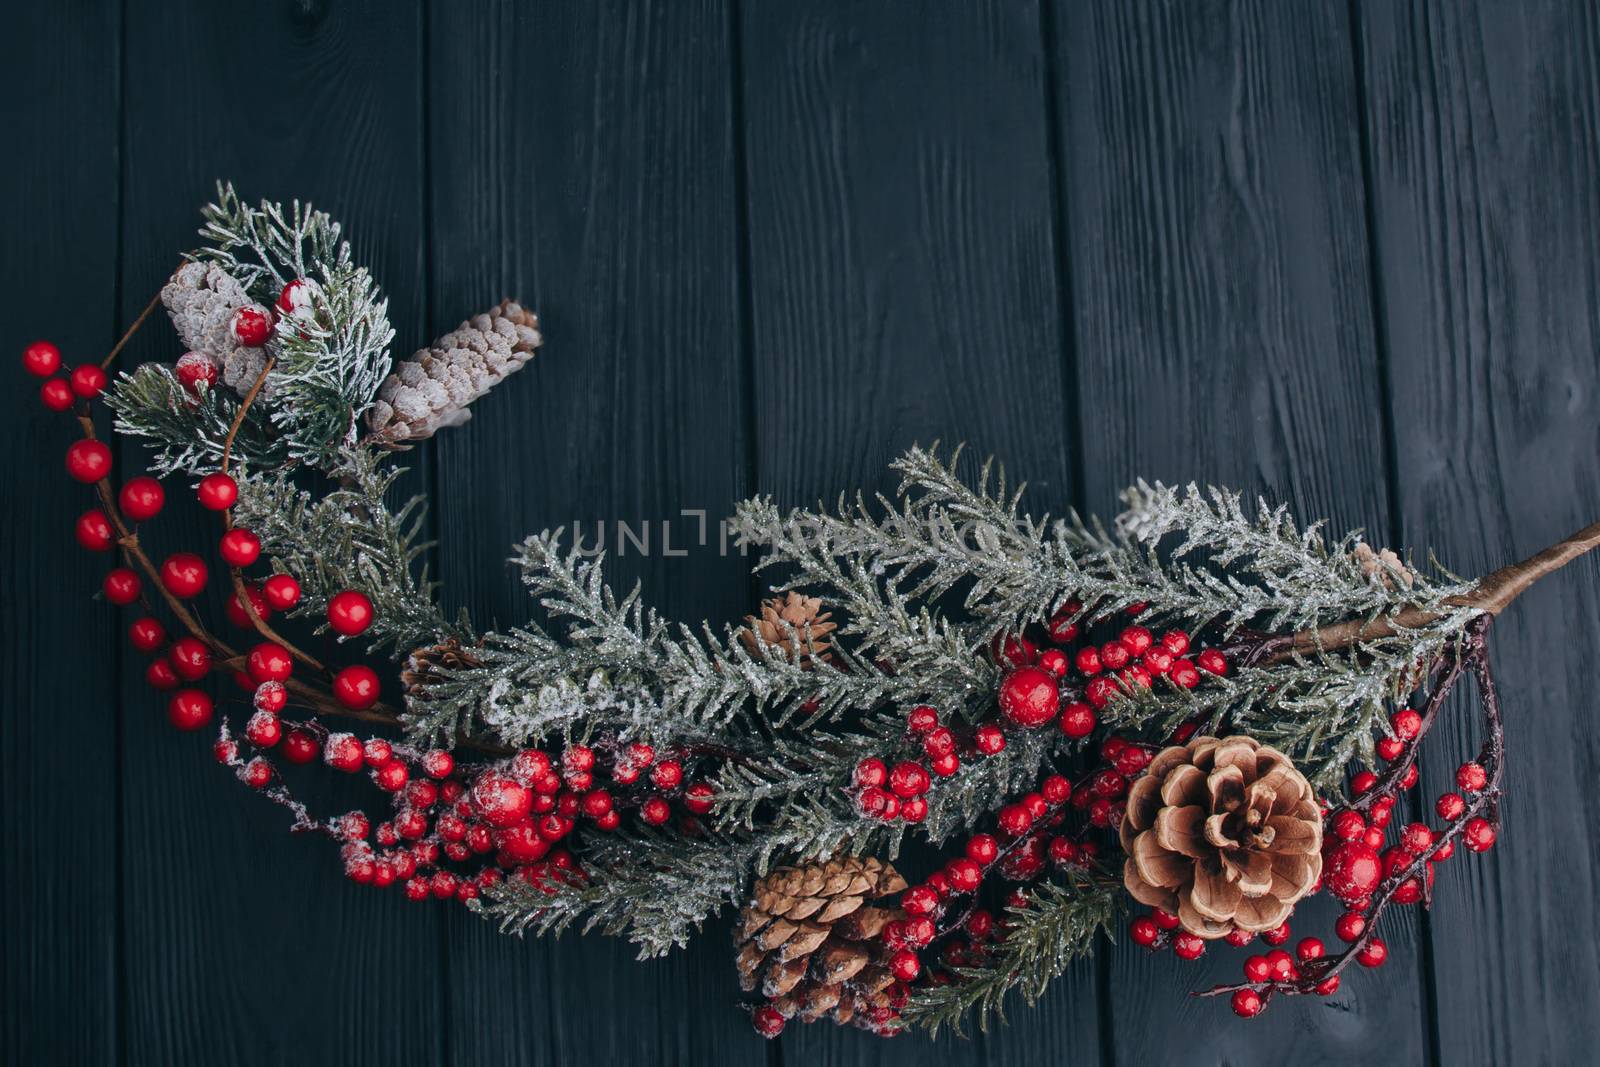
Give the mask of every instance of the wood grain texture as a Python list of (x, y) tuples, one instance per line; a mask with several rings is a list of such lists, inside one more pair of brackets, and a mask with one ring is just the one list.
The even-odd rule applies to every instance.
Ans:
[[(20, 350), (35, 337), (56, 341), (68, 366), (100, 359), (114, 340), (117, 202), (118, 12), (112, 3), (68, 9), (61, 5), (37, 5), (7, 14), (7, 32), (0, 36), (0, 127), (6, 131), (8, 164), (0, 169), (0, 227), (6, 252), (0, 258), (0, 326), (8, 393), (0, 429), (0, 454), (7, 460), (7, 498), (0, 527), (0, 648), (0, 882), (0, 1063), (112, 1064), (118, 1052), (117, 694), (115, 648), (122, 634), (104, 603), (95, 601), (109, 557), (83, 552), (73, 539), (72, 521), (92, 504), (92, 491), (66, 478), (60, 457), (79, 433), (71, 417), (46, 412), (38, 402), (38, 380), (20, 373)], [(61, 77), (60, 55), (75, 56), (80, 65), (72, 78)]]
[[(1179, 483), (1196, 480), (1264, 492), (1306, 519), (1328, 516), (1336, 531), (1362, 524), (1382, 531), (1385, 491), (1380, 372), (1370, 311), (1354, 66), (1345, 12), (1327, 4), (1107, 2), (1057, 5), (1065, 210), (1088, 507), (1102, 513), (1114, 511), (1116, 491), (1137, 476)], [(1416, 1062), (1424, 1055), (1425, 1033), (1415, 921), (1408, 918), (1383, 932), (1395, 951), (1384, 972), (1353, 975), (1334, 998), (1277, 1004), (1262, 1018), (1240, 1027), (1221, 1002), (1189, 1000), (1187, 991), (1237, 979), (1246, 951), (1215, 943), (1202, 963), (1187, 966), (1124, 943), (1112, 954), (1115, 1059), (1120, 1063), (1278, 1063), (1335, 1063), (1376, 1055), (1385, 1062)], [(1315, 901), (1297, 914), (1297, 934), (1331, 935), (1332, 910)]]
[[(1374, 210), (1406, 540), (1431, 547), (1457, 572), (1475, 574), (1529, 554), (1600, 515), (1600, 475), (1597, 471), (1600, 370), (1600, 13), (1583, 4), (1363, 4), (1359, 21), (1372, 143)], [(1600, 643), (1599, 571), (1588, 559), (1546, 581), (1503, 615), (1496, 626), (1495, 661), (1507, 706), (1508, 784), (1502, 837), (1494, 852), (1440, 870), (1434, 912), (1439, 1060), (1443, 1063), (1572, 1063), (1592, 1061), (1600, 1032), (1593, 991), (1600, 983), (1600, 930), (1589, 902), (1600, 893), (1590, 785), (1600, 767), (1600, 729), (1594, 717), (1590, 663)], [(1476, 722), (1457, 716), (1423, 754), (1423, 796), (1450, 789), (1453, 768), (1479, 747)]]
[[(176, 734), (165, 722), (161, 703), (139, 681), (142, 663), (130, 662), (125, 678), (123, 851), (126, 870), (127, 1058), (137, 1063), (328, 1062), (389, 1064), (438, 1062), (444, 1045), (439, 912), (407, 904), (399, 894), (354, 888), (342, 877), (336, 850), (326, 842), (287, 835), (287, 814), (255, 797), (209, 759), (210, 736)], [(178, 251), (190, 246), (214, 177), (232, 177), (246, 199), (302, 197), (332, 210), (387, 291), (399, 336), (414, 343), (421, 337), (422, 263), (421, 21), (417, 5), (169, 5), (129, 3), (123, 320), (130, 320), (171, 271)], [(215, 544), (216, 519), (197, 514), (181, 478), (167, 480), (169, 505), (149, 537), (156, 557), (188, 544)], [(326, 774), (313, 768), (289, 778), (334, 813), (378, 796), (364, 780), (330, 790)], [(158, 317), (123, 359), (174, 359), (178, 341)], [(243, 696), (218, 679), (219, 713), (243, 718)], [(221, 627), (220, 595), (211, 595), (204, 610)], [(133, 466), (138, 449), (124, 446), (124, 466)]]
[[(720, 555), (717, 524), (748, 489), (740, 340), (728, 10), (718, 2), (619, 3), (528, 6), (506, 2), (437, 6), (431, 30), (436, 322), (445, 326), (510, 294), (539, 309), (547, 340), (538, 358), (479, 404), (472, 423), (439, 438), (441, 571), (449, 601), (468, 604), (480, 626), (527, 620), (534, 607), (506, 563), (512, 544), (541, 529), (579, 524), (586, 546), (603, 536), (611, 582), (623, 589), (642, 578), (647, 599), (684, 621), (734, 619), (748, 610), (748, 569), (738, 555)], [(462, 915), (450, 923), (452, 1057), (458, 1063), (759, 1063), (766, 1051), (739, 1010), (727, 919), (712, 924), (688, 951), (641, 965), (627, 942), (600, 936), (526, 942), (501, 936), (488, 922)], [(618, 522), (649, 538), (648, 553), (620, 538)]]
[[(1031, 483), (1033, 506), (1058, 510), (1069, 502), (1062, 357), (1056, 300), (1040, 24), (1032, 3), (743, 6), (741, 28), (758, 488), (788, 505), (808, 504), (852, 486), (893, 488), (885, 464), (915, 441), (968, 441), (978, 455), (993, 452)], [(1014, 1026), (971, 1041), (912, 1038), (885, 1043), (857, 1031), (794, 1025), (781, 1039), (786, 1063), (947, 1063), (1093, 1062), (1100, 1054), (1092, 967), (1080, 965), (1055, 984), (1038, 1010), (1014, 1009)], [(927, 870), (928, 857), (911, 857), (912, 874)]]

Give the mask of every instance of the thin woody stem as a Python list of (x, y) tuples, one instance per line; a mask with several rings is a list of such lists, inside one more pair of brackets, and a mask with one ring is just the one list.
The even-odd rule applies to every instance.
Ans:
[(100, 365), (103, 370), (108, 368), (161, 302), (161, 294), (159, 289), (156, 294), (141, 312), (105, 358)]
[[(1524, 560), (1501, 568), (1482, 578), (1471, 591), (1448, 601), (1452, 606), (1478, 609), (1491, 616), (1498, 616), (1508, 605), (1540, 579), (1600, 546), (1600, 522), (1596, 522)], [(1300, 631), (1287, 638), (1272, 639), (1270, 649), (1255, 653), (1254, 662), (1278, 662), (1296, 655), (1319, 651), (1333, 651), (1428, 625), (1442, 617), (1441, 613), (1414, 608), (1408, 608), (1393, 615), (1367, 620), (1349, 620), (1312, 630)]]

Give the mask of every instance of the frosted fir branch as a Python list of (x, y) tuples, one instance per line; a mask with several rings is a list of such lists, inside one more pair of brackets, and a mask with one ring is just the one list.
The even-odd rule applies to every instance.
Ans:
[(975, 1014), (980, 1029), (986, 1030), (991, 1015), (1004, 1019), (1004, 1003), (1009, 992), (1018, 991), (1027, 1005), (1035, 1004), (1049, 984), (1077, 960), (1090, 956), (1102, 931), (1109, 937), (1123, 905), (1118, 885), (1108, 880), (1090, 875), (1078, 875), (1066, 883), (1047, 882), (1027, 892), (1024, 904), (1007, 906), (1005, 936), (991, 947), (991, 958), (981, 967), (953, 968), (953, 982), (919, 986), (903, 1010), (902, 1020), (935, 1033), (946, 1025), (961, 1033), (968, 1017)]
[(712, 835), (696, 838), (671, 837), (647, 831), (605, 836), (585, 855), (583, 875), (569, 881), (550, 881), (534, 885), (514, 876), (489, 888), (484, 898), (470, 905), (508, 933), (560, 933), (570, 928), (623, 936), (639, 946), (639, 959), (657, 957), (685, 944), (704, 922), (725, 906), (737, 902), (748, 881), (749, 845)]
[[(119, 434), (144, 438), (153, 451), (151, 468), (159, 476), (181, 471), (196, 475), (219, 467), (230, 428), (237, 415), (241, 400), (226, 390), (202, 388), (198, 394), (189, 392), (177, 379), (171, 367), (160, 364), (147, 364), (119, 375), (104, 397), (116, 416), (114, 427)], [(289, 458), (285, 446), (271, 434), (260, 412), (248, 411), (233, 444), (233, 455), (246, 465), (262, 468), (279, 466)]]
[(349, 244), (341, 239), (341, 225), (327, 214), (295, 199), (286, 212), (281, 204), (263, 200), (258, 208), (243, 203), (230, 183), (218, 182), (216, 200), (202, 208), (203, 225), (199, 236), (208, 243), (192, 255), (216, 263), (246, 287), (259, 302), (269, 303), (290, 280), (310, 277), (317, 267), (341, 268), (350, 265)]
[(374, 605), (374, 621), (364, 636), (370, 651), (389, 646), (398, 652), (451, 637), (472, 640), (466, 619), (448, 620), (434, 601), (436, 586), (419, 560), (431, 545), (421, 540), (425, 526), (424, 499), (416, 496), (391, 511), (384, 498), (403, 469), (379, 470), (375, 456), (360, 449), (343, 452), (333, 471), (343, 484), (320, 497), (296, 486), (285, 472), (242, 477), (235, 520), (257, 534), (277, 570), (293, 574), (301, 584), (302, 597), (290, 614), (318, 620), (318, 634), (329, 630), (324, 616), (329, 598), (350, 588), (365, 593)]

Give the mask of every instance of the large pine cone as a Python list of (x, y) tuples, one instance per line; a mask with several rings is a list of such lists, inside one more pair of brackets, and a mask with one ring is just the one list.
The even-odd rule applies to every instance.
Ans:
[(759, 990), (785, 1018), (799, 1017), (808, 1022), (824, 1018), (879, 1031), (887, 1026), (893, 977), (887, 967), (887, 952), (877, 937), (887, 922), (904, 916), (898, 908), (873, 906), (867, 902), (905, 890), (907, 883), (890, 864), (874, 859), (843, 856), (831, 860), (777, 869), (755, 883), (750, 901), (742, 910), (736, 935), (738, 972), (745, 991)]
[(1254, 933), (1274, 929), (1288, 917), (1295, 903), (1309, 892), (1321, 874), (1322, 819), (1309, 783), (1284, 754), (1243, 735), (1220, 739), (1204, 735), (1160, 752), (1130, 790), (1120, 833), (1125, 854), (1124, 883), (1136, 901), (1176, 914), (1184, 928), (1203, 938), (1221, 938), (1236, 929)]
[(398, 363), (380, 386), (375, 400), (366, 417), (374, 442), (399, 447), (432, 436), (439, 429), (464, 423), (470, 416), (469, 405), (532, 358), (542, 341), (537, 315), (508, 299), (484, 314), (476, 315), (410, 358)]
[[(822, 611), (822, 599), (791, 591), (784, 595), (762, 600), (760, 607), (760, 616), (748, 615), (740, 638), (753, 653), (762, 645), (778, 649), (788, 658), (804, 664), (810, 661), (812, 651), (817, 658), (825, 659), (831, 646), (828, 637), (837, 627), (831, 620), (831, 614)], [(811, 653), (806, 650), (805, 640), (809, 636)]]

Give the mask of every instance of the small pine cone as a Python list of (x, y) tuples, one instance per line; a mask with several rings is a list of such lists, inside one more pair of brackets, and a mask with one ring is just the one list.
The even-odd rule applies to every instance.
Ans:
[[(240, 347), (232, 348), (223, 359), (221, 377), (224, 384), (232, 388), (241, 396), (247, 394), (265, 369), (268, 357), (266, 348)], [(260, 400), (268, 399), (273, 391), (270, 382), (264, 382), (257, 395)]]
[(464, 648), (457, 638), (449, 638), (440, 644), (414, 650), (409, 656), (400, 676), (406, 697), (425, 700), (428, 687), (444, 680), (444, 672), (483, 666), (483, 660)]
[(1369, 580), (1380, 584), (1387, 590), (1398, 584), (1410, 589), (1414, 585), (1415, 577), (1396, 553), (1387, 547), (1377, 551), (1365, 542), (1359, 542), (1354, 547), (1353, 554), (1362, 572)]
[(878, 937), (887, 923), (904, 915), (899, 909), (867, 903), (905, 890), (907, 883), (890, 864), (874, 859), (843, 856), (830, 860), (774, 870), (754, 885), (750, 902), (742, 909), (735, 936), (738, 949), (736, 958), (742, 989), (760, 992), (785, 1018), (798, 1017), (808, 1022), (823, 1019), (865, 1026), (881, 1021), (880, 1000), (887, 1004), (887, 988), (893, 981), (887, 969), (887, 951)]
[(806, 665), (812, 656), (804, 646), (808, 635), (811, 649), (817, 658), (826, 659), (831, 646), (828, 637), (837, 627), (831, 620), (831, 614), (822, 611), (822, 599), (790, 591), (784, 595), (763, 600), (760, 606), (760, 616), (747, 616), (746, 626), (740, 633), (741, 640), (753, 654), (763, 646), (779, 650), (788, 658)]
[[(189, 349), (207, 356), (219, 369), (222, 382), (242, 396), (250, 390), (266, 365), (266, 349), (240, 346), (233, 330), (233, 318), (238, 309), (254, 304), (244, 286), (218, 265), (188, 261), (178, 269), (161, 291), (161, 298), (180, 337)], [(270, 387), (264, 385), (258, 397), (264, 400), (270, 396)]]
[(1125, 854), (1124, 883), (1130, 894), (1141, 903), (1175, 914), (1185, 929), (1206, 939), (1221, 938), (1237, 929), (1257, 934), (1280, 926), (1321, 875), (1322, 818), (1309, 783), (1284, 754), (1242, 735), (1223, 739), (1201, 736), (1159, 752), (1130, 790), (1119, 834)]
[(375, 401), (367, 415), (368, 427), (376, 443), (397, 446), (425, 439), (442, 428), (461, 424), (471, 417), (467, 407), (530, 359), (542, 342), (537, 315), (508, 299), (487, 313), (474, 316), (409, 359), (399, 363), (380, 386)]

